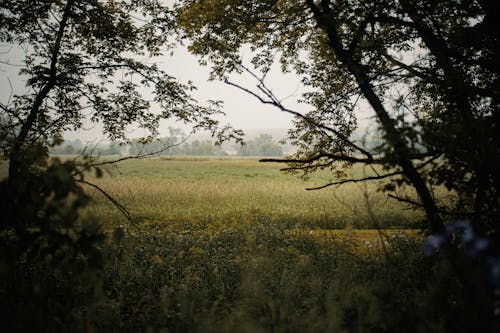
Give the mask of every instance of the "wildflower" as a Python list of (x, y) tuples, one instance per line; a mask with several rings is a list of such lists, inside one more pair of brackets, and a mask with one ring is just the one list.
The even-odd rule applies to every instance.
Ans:
[(424, 255), (429, 256), (433, 254), (443, 246), (446, 241), (446, 238), (441, 234), (432, 234), (425, 239), (424, 244)]

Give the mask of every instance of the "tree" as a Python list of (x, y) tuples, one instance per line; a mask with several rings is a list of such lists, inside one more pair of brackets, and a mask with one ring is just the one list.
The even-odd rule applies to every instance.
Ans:
[[(183, 0), (175, 6), (179, 29), (190, 42), (189, 50), (201, 57), (201, 62), (211, 63), (214, 77), (251, 94), (263, 102), (296, 116), (295, 128), (289, 132), (289, 138), (299, 149), (286, 159), (289, 169), (306, 173), (323, 168), (334, 170), (354, 164), (382, 167), (385, 172), (370, 176), (363, 180), (386, 180), (385, 190), (393, 197), (424, 209), (428, 221), (427, 230), (440, 231), (445, 221), (458, 216), (470, 218), (478, 229), (499, 230), (497, 221), (500, 214), (500, 136), (499, 132), (500, 71), (499, 52), (500, 48), (499, 5), (493, 1), (453, 1), (436, 3), (428, 0), (377, 1), (309, 0), (278, 1), (272, 0), (245, 2), (230, 0), (193, 1)], [(312, 108), (304, 114), (289, 109), (266, 85), (265, 78), (275, 60), (279, 61), (283, 70), (297, 72), (307, 89), (301, 100)], [(369, 106), (383, 138), (383, 144), (374, 152), (369, 150), (358, 140), (352, 138), (357, 125), (355, 110), (365, 104)], [(229, 80), (229, 73), (250, 73), (256, 80), (256, 91)], [(403, 184), (410, 184), (418, 194), (418, 199), (398, 195), (393, 191)], [(453, 198), (451, 206), (436, 194), (435, 188), (444, 185)], [(241, 55), (240, 50), (248, 45), (253, 52), (249, 64)], [(362, 179), (340, 179), (327, 185), (333, 185)]]
[(243, 156), (283, 156), (283, 150), (281, 146), (273, 141), (271, 135), (267, 134), (261, 134), (252, 140), (248, 141), (245, 145), (236, 145), (235, 147), (237, 150), (237, 154)]
[(219, 123), (211, 118), (220, 112), (217, 102), (207, 106), (201, 106), (187, 93), (195, 88), (189, 84), (181, 84), (150, 61), (141, 60), (161, 55), (170, 35), (170, 22), (167, 8), (159, 1), (76, 1), (72, 0), (30, 1), (3, 2), (0, 8), (0, 42), (25, 51), (25, 58), (17, 65), (2, 60), (2, 66), (21, 65), (20, 75), (26, 79), (27, 94), (14, 94), (12, 99), (0, 106), (2, 110), (0, 138), (2, 142), (1, 153), (9, 158), (9, 178), (11, 183), (19, 179), (24, 167), (31, 164), (24, 161), (25, 150), (29, 150), (34, 144), (46, 147), (50, 144), (59, 142), (63, 130), (81, 128), (86, 120), (102, 124), (107, 135), (112, 141), (126, 141), (126, 129), (133, 124), (142, 128), (152, 137), (156, 135), (160, 120), (173, 117), (180, 121), (194, 123), (196, 128), (208, 129), (222, 137), (229, 132), (216, 130)]
[(100, 155), (115, 155), (120, 154), (121, 148), (120, 146), (113, 142), (111, 142), (106, 146), (104, 147), (99, 150)]
[[(188, 93), (196, 88), (189, 84), (182, 84), (159, 68), (154, 62), (169, 46), (172, 25), (168, 8), (159, 0), (137, 1), (89, 0), (85, 1), (61, 0), (40, 1), (23, 0), (3, 2), (0, 6), (0, 41), (8, 48), (24, 52), (24, 57), (15, 63), (8, 61), (9, 51), (2, 53), (6, 60), (0, 62), (3, 67), (20, 67), (19, 77), (25, 79), (25, 89), (22, 93), (11, 91), (12, 97), (0, 104), (0, 155), (9, 161), (8, 185), (4, 190), (12, 211), (16, 212), (25, 208), (24, 193), (33, 191), (28, 180), (31, 176), (38, 176), (47, 170), (48, 148), (62, 142), (63, 131), (80, 129), (88, 122), (101, 124), (106, 135), (113, 142), (127, 142), (126, 132), (132, 125), (141, 128), (146, 132), (144, 142), (151, 141), (157, 134), (161, 119), (173, 118), (178, 121), (193, 124), (194, 130), (207, 129), (220, 140), (238, 133), (227, 127), (222, 127), (212, 117), (221, 113), (218, 102), (211, 102), (205, 106), (199, 104)], [(61, 170), (71, 170), (70, 177), (82, 184), (91, 185), (84, 178), (84, 172), (96, 167), (95, 157)], [(18, 223), (15, 213), (11, 224)]]
[[(195, 88), (190, 84), (182, 84), (159, 68), (153, 60), (169, 47), (171, 27), (168, 10), (160, 0), (137, 1), (91, 0), (20, 0), (0, 2), (0, 42), (4, 46), (0, 67), (20, 67), (19, 77), (26, 81), (24, 91), (11, 91), (11, 98), (0, 103), (0, 155), (9, 162), (8, 179), (0, 182), (0, 207), (3, 213), (0, 225), (0, 282), (0, 292), (3, 323), (8, 331), (34, 331), (42, 327), (50, 331), (84, 330), (86, 319), (81, 307), (96, 293), (92, 290), (98, 283), (84, 278), (90, 276), (89, 269), (99, 269), (99, 247), (104, 236), (97, 221), (79, 221), (78, 212), (88, 199), (80, 184), (97, 187), (84, 179), (84, 172), (93, 168), (100, 174), (95, 158), (84, 158), (83, 162), (48, 160), (48, 148), (62, 142), (63, 131), (81, 129), (86, 122), (100, 123), (110, 141), (127, 142), (126, 131), (133, 125), (145, 130), (145, 142), (156, 136), (162, 119), (172, 118), (185, 123), (193, 123), (194, 129), (209, 129), (219, 140), (237, 133), (226, 127), (221, 128), (213, 116), (221, 113), (216, 101), (203, 107), (188, 94)], [(25, 53), (21, 59), (9, 60), (9, 49)], [(63, 318), (79, 318), (78, 327)], [(80, 304), (76, 296), (84, 300)]]
[(183, 155), (204, 156), (223, 156), (227, 155), (222, 149), (220, 145), (217, 145), (213, 142), (209, 140), (193, 140), (195, 141), (185, 143), (181, 146), (179, 150), (179, 154)]

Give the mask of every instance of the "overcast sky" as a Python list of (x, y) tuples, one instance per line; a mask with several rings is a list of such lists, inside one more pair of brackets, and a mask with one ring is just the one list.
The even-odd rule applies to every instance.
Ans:
[[(160, 67), (180, 81), (185, 83), (190, 79), (199, 89), (192, 94), (202, 103), (208, 100), (223, 100), (223, 109), (227, 116), (218, 118), (223, 124), (231, 124), (234, 128), (246, 130), (287, 129), (292, 127), (292, 116), (268, 105), (263, 104), (253, 96), (236, 88), (219, 81), (208, 81), (210, 68), (198, 64), (197, 58), (187, 52), (184, 47), (179, 47), (174, 50), (173, 56), (164, 56), (154, 60)], [(279, 99), (283, 99), (284, 106), (303, 113), (308, 110), (308, 106), (296, 103), (304, 89), (301, 85), (298, 77), (292, 74), (282, 74), (277, 65), (266, 77), (267, 85)], [(25, 90), (24, 83), (16, 74), (21, 67), (9, 66), (0, 63), (0, 101), (5, 104), (11, 93), (22, 94)], [(87, 123), (84, 129), (74, 132), (65, 133), (65, 137), (70, 140), (77, 139), (84, 141), (98, 141), (105, 140), (99, 125)], [(4, 46), (0, 46), (0, 59), (15, 64), (22, 64), (23, 54), (18, 50)], [(256, 82), (251, 76), (247, 75), (235, 75), (231, 77), (232, 81), (252, 90), (256, 91)], [(187, 133), (190, 129), (172, 120), (162, 123), (159, 135), (168, 135), (168, 127), (181, 128)], [(136, 130), (130, 130), (129, 137), (136, 137), (143, 136), (147, 133)], [(364, 127), (362, 119), (366, 121), (367, 115), (366, 111), (359, 124)]]
[[(208, 67), (199, 65), (196, 58), (183, 48), (179, 47), (175, 51), (173, 56), (160, 59), (161, 65), (167, 72), (185, 82), (191, 79), (199, 89), (194, 95), (202, 102), (211, 99), (224, 101), (224, 110), (227, 114), (225, 120), (231, 123), (234, 127), (246, 129), (269, 128), (290, 128), (292, 116), (281, 111), (271, 106), (264, 105), (254, 97), (236, 88), (219, 81), (208, 81), (210, 71)], [(279, 98), (286, 98), (283, 103), (300, 111), (308, 110), (304, 105), (297, 105), (296, 101), (300, 96), (302, 89), (299, 78), (291, 74), (282, 74), (277, 66), (266, 78), (266, 83)], [(231, 81), (256, 91), (256, 82), (251, 76), (247, 75), (235, 75), (231, 77)]]
[[(171, 75), (177, 78), (181, 82), (192, 81), (199, 89), (192, 94), (202, 103), (208, 100), (220, 100), (224, 102), (223, 110), (228, 116), (219, 118), (222, 123), (230, 123), (234, 128), (249, 129), (265, 129), (290, 128), (292, 116), (281, 111), (271, 106), (264, 105), (254, 97), (236, 88), (219, 81), (208, 81), (210, 68), (199, 65), (197, 59), (183, 47), (178, 47), (174, 52), (173, 56), (165, 56), (154, 60)], [(299, 78), (290, 74), (282, 74), (278, 69), (272, 71), (265, 80), (278, 98), (286, 98), (283, 103), (289, 107), (303, 112), (307, 109), (305, 105), (297, 105), (296, 101), (300, 96), (301, 87)], [(16, 74), (21, 67), (9, 66), (2, 64), (0, 75), (0, 100), (5, 104), (11, 94), (21, 94), (25, 91), (24, 83)], [(65, 137), (69, 139), (96, 140), (103, 138), (99, 125), (95, 126), (88, 123), (84, 129), (73, 133), (66, 133)], [(1, 59), (12, 64), (22, 64), (22, 52), (3, 45), (0, 49), (3, 53)], [(249, 75), (234, 75), (231, 80), (255, 91), (256, 83)], [(183, 127), (173, 121), (169, 121), (163, 124), (162, 134), (168, 134), (168, 126), (177, 127)], [(129, 133), (133, 137), (145, 135), (139, 131)]]

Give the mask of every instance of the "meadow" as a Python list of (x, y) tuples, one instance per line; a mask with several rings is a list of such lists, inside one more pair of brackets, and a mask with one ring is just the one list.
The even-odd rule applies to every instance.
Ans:
[[(285, 165), (259, 162), (256, 158), (241, 159), (231, 158), (159, 158), (125, 161), (116, 166), (108, 166), (104, 177), (98, 179), (90, 175), (89, 181), (99, 186), (127, 208), (136, 223), (199, 227), (225, 225), (250, 224), (261, 221), (289, 226), (320, 229), (343, 229), (410, 228), (417, 226), (423, 215), (378, 191), (379, 183), (351, 183), (308, 192), (305, 188), (323, 185), (333, 180), (329, 171), (318, 172), (305, 182), (297, 176), (285, 174), (279, 170)], [(84, 213), (106, 221), (127, 223), (116, 208), (97, 191), (89, 189), (89, 194), (95, 199)], [(367, 171), (354, 167), (347, 171), (354, 178), (359, 178)]]
[[(465, 308), (487, 309), (488, 294), (478, 292), (485, 288), (463, 284), (447, 257), (425, 257), (421, 238), (416, 227), (423, 216), (399, 202), (387, 199), (377, 183), (356, 183), (307, 192), (306, 187), (322, 185), (331, 180), (327, 171), (315, 175), (307, 181), (280, 172), (280, 165), (260, 163), (255, 159), (211, 158), (161, 158), (130, 160), (105, 168), (102, 178), (90, 173), (85, 178), (102, 188), (131, 213), (131, 223), (102, 193), (86, 185), (85, 190), (92, 200), (81, 212), (76, 230), (82, 230), (82, 246), (93, 244), (88, 255), (74, 255), (64, 247), (62, 253), (70, 259), (56, 265), (50, 256), (34, 264), (28, 261), (15, 267), (8, 283), (19, 308), (15, 323), (27, 323), (26, 332), (31, 327), (45, 327), (48, 331), (99, 332), (459, 332), (465, 323), (473, 322), (478, 331), (492, 322)], [(43, 302), (27, 312), (23, 300), (25, 288), (15, 288), (19, 285), (36, 287), (37, 295), (50, 295), (50, 316), (39, 310), (48, 306)], [(99, 228), (107, 236), (96, 243), (88, 242)], [(348, 170), (354, 178), (367, 173), (359, 167)], [(460, 298), (469, 290), (475, 290), (472, 298)], [(459, 257), (459, 264), (468, 264)]]
[[(362, 330), (379, 325), (403, 327), (414, 322), (418, 317), (405, 311), (399, 314), (388, 312), (389, 307), (396, 308), (416, 295), (414, 285), (410, 276), (424, 269), (419, 237), (409, 236), (409, 229), (417, 225), (422, 215), (398, 202), (387, 199), (378, 189), (378, 184), (351, 184), (306, 192), (307, 187), (322, 185), (332, 180), (327, 171), (316, 174), (307, 181), (280, 172), (281, 165), (260, 162), (256, 159), (214, 158), (161, 158), (130, 160), (107, 168), (104, 176), (97, 178), (89, 173), (87, 179), (100, 187), (128, 209), (134, 222), (133, 227), (102, 194), (91, 188), (86, 189), (93, 200), (82, 213), (82, 218), (97, 218), (113, 236), (105, 251), (108, 264), (105, 271), (106, 306), (97, 307), (93, 320), (99, 331), (143, 331), (146, 326), (152, 331), (245, 332), (332, 332)], [(366, 171), (353, 168), (348, 172), (354, 177), (361, 177)], [(393, 294), (391, 302), (379, 297), (377, 293)], [(396, 266), (400, 274), (387, 274)]]

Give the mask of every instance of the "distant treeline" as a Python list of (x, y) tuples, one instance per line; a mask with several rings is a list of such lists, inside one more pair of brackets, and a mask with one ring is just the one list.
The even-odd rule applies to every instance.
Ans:
[(210, 140), (199, 140), (187, 141), (181, 136), (175, 135), (168, 137), (164, 137), (151, 142), (145, 143), (138, 139), (134, 139), (129, 145), (121, 145), (112, 142), (105, 145), (99, 145), (92, 147), (86, 146), (79, 140), (68, 141), (58, 146), (51, 148), (51, 154), (81, 154), (85, 152), (100, 155), (115, 155), (119, 154), (138, 155), (158, 153), (160, 155), (205, 156), (226, 156), (230, 155), (241, 156), (283, 156), (283, 146), (279, 143), (273, 140), (272, 134), (262, 134), (251, 140), (246, 140), (244, 145), (234, 145), (224, 148)]

